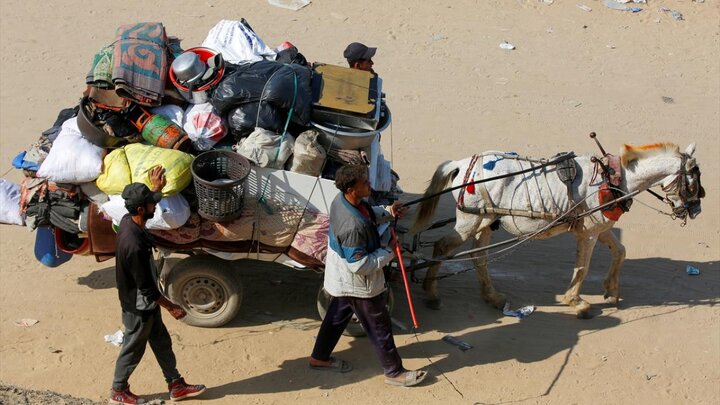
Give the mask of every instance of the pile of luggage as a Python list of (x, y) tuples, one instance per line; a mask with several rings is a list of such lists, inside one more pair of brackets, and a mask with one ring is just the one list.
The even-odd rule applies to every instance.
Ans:
[[(119, 27), (111, 44), (97, 51), (86, 78), (87, 88), (77, 106), (61, 110), (51, 128), (43, 132), (38, 140), (15, 158), (12, 164), (26, 175), (21, 185), (0, 180), (0, 221), (39, 229), (38, 241), (51, 231), (53, 244), (47, 245), (55, 259), (41, 260), (50, 267), (62, 263), (59, 253), (93, 253), (99, 261), (109, 258), (114, 254), (114, 234), (111, 230), (127, 212), (120, 194), (126, 185), (136, 181), (150, 185), (149, 172), (155, 166), (163, 165), (167, 181), (159, 207), (146, 226), (170, 246), (188, 246), (194, 241), (186, 234), (218, 231), (221, 236), (242, 225), (242, 218), (232, 223), (205, 223), (197, 214), (198, 204), (191, 167), (196, 157), (206, 151), (221, 150), (241, 155), (255, 166), (287, 170), (311, 176), (332, 179), (337, 168), (350, 162), (370, 165), (378, 202), (396, 199), (397, 179), (379, 148), (379, 123), (390, 118), (376, 76), (342, 67), (310, 63), (289, 41), (274, 49), (269, 48), (245, 21), (222, 20), (212, 28), (201, 46), (183, 50), (178, 39), (167, 35), (162, 23), (139, 23)], [(363, 111), (344, 111), (322, 101), (333, 87), (328, 81), (339, 77), (352, 77), (366, 84)], [(359, 147), (345, 149), (328, 128), (363, 134), (369, 139)], [(267, 241), (265, 248), (288, 248), (293, 238), (285, 238), (280, 242)], [(316, 217), (307, 227), (314, 236), (324, 226)], [(246, 237), (249, 244), (261, 243), (246, 234), (225, 240), (233, 242)], [(312, 254), (315, 263), (322, 262), (324, 254)], [(360, 128), (353, 128), (354, 121), (362, 124)], [(322, 122), (330, 117), (336, 122)]]

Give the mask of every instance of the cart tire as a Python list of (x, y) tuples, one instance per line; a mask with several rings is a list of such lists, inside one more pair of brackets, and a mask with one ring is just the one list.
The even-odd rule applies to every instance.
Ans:
[[(367, 335), (362, 325), (354, 314), (350, 322), (343, 333), (344, 335), (354, 337), (363, 337)], [(317, 300), (317, 307), (319, 315), (322, 319), (324, 319), (332, 297), (321, 287), (319, 290)], [(386, 300), (386, 306), (391, 314), (394, 306), (394, 297), (390, 285), (387, 285), (386, 291), (384, 292)]]
[(237, 314), (241, 306), (243, 291), (242, 285), (238, 277), (233, 274), (226, 261), (210, 256), (193, 256), (182, 260), (172, 268), (167, 278), (166, 285), (169, 299), (182, 307), (188, 314), (181, 320), (189, 325), (209, 328), (223, 326), (232, 320)]

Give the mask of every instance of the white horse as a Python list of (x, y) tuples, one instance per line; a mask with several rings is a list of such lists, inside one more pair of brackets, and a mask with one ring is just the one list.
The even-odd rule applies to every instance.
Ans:
[[(462, 186), (452, 192), (456, 202), (460, 201), (456, 210), (456, 221), (453, 232), (435, 243), (433, 258), (443, 257), (472, 237), (474, 249), (489, 245), (492, 224), (496, 230), (498, 223), (507, 231), (517, 236), (544, 239), (566, 232), (574, 233), (577, 240), (577, 253), (573, 277), (562, 302), (573, 307), (580, 318), (590, 317), (590, 305), (580, 297), (581, 286), (587, 274), (594, 246), (598, 240), (611, 250), (612, 261), (604, 283), (606, 303), (616, 304), (619, 299), (619, 271), (625, 257), (625, 248), (611, 231), (617, 217), (611, 220), (613, 212), (597, 209), (601, 205), (598, 196), (602, 194), (607, 202), (609, 190), (601, 190), (603, 167), (588, 155), (574, 158), (577, 175), (566, 183), (557, 175), (559, 166), (538, 167), (539, 162), (513, 158), (513, 154), (491, 151), (462, 160), (445, 162), (438, 167), (425, 193), (429, 197), (441, 192), (452, 178), (452, 187)], [(636, 147), (624, 145), (615, 173), (620, 170), (622, 177), (616, 189), (616, 196), (634, 194), (659, 185), (666, 194), (664, 201), (672, 206), (673, 216), (685, 221), (688, 216), (692, 219), (700, 213), (700, 198), (704, 197), (704, 191), (700, 183), (700, 172), (693, 154), (696, 148), (692, 143), (682, 154), (676, 144), (662, 143)], [(472, 255), (481, 288), (481, 295), (486, 302), (500, 308), (505, 304), (505, 297), (494, 289), (487, 271), (487, 250)], [(423, 284), (429, 308), (438, 309), (440, 305), (437, 289), (437, 275), (441, 262), (436, 262), (428, 270)], [(421, 202), (412, 231), (414, 233), (426, 228), (437, 207), (439, 196)], [(463, 184), (505, 174), (509, 177), (469, 186)], [(614, 214), (619, 215), (620, 208), (616, 206)], [(525, 173), (512, 175), (523, 169)]]

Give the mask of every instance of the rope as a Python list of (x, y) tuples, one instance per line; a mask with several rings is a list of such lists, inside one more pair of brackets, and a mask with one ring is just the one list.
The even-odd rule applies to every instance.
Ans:
[[(293, 72), (294, 93), (290, 108), (284, 127), (282, 136), (274, 158), (268, 167), (273, 167), (277, 161), (283, 143), (287, 134), (287, 129), (291, 120), (294, 110), (298, 92), (297, 73), (291, 69)], [(257, 201), (265, 207), (267, 203), (264, 197), (269, 182), (269, 178), (268, 176), (259, 197)], [(265, 84), (263, 88), (263, 93), (261, 93), (261, 99), (258, 105), (258, 114), (256, 122), (256, 127), (259, 121), (260, 111), (260, 106), (262, 102), (262, 94), (264, 94), (265, 88), (272, 78), (280, 69), (274, 72)]]

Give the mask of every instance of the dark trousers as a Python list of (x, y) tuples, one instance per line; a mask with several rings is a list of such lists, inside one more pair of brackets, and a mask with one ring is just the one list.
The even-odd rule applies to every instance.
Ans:
[(390, 315), (387, 309), (384, 293), (372, 298), (333, 297), (319, 331), (312, 354), (313, 359), (324, 361), (329, 360), (330, 356), (351, 318), (353, 313), (357, 316), (369, 338), (381, 363), (386, 376), (395, 377), (404, 371), (401, 359), (394, 342)]
[(163, 372), (166, 382), (170, 382), (181, 377), (176, 368), (176, 359), (172, 349), (172, 343), (171, 338), (162, 320), (159, 309), (149, 314), (141, 315), (123, 311), (122, 319), (125, 330), (124, 341), (117, 360), (112, 388), (116, 390), (122, 390), (127, 388), (129, 378), (143, 357), (148, 342)]

